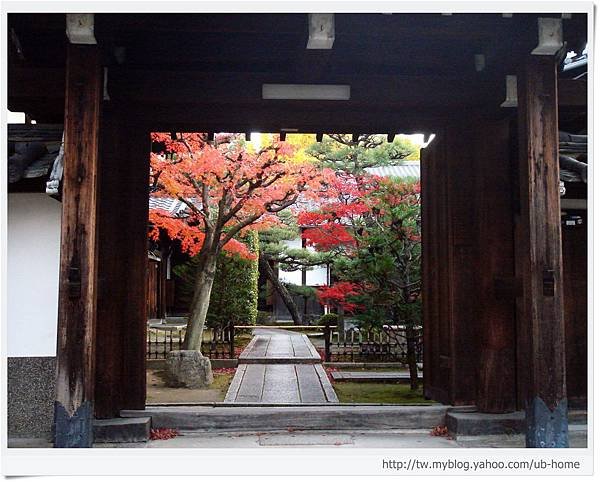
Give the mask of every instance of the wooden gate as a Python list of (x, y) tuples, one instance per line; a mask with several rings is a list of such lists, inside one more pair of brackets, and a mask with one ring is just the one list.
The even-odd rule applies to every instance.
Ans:
[(422, 193), (424, 359), (425, 395), (433, 399), (455, 405), (476, 404), (484, 411), (499, 412), (514, 410), (516, 401), (516, 386), (514, 293), (512, 289), (514, 270), (511, 171), (508, 118), (501, 121), (471, 118), (469, 124), (454, 123), (436, 134), (434, 141), (421, 152)]

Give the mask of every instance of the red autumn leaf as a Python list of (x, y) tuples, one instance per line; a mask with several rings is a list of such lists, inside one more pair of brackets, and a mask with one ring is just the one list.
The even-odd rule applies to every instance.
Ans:
[(256, 151), (242, 141), (240, 136), (231, 134), (218, 134), (214, 142), (207, 142), (206, 134), (188, 133), (172, 135), (167, 133), (152, 133), (152, 140), (159, 145), (159, 152), (151, 153), (151, 179), (153, 196), (179, 200), (186, 205), (185, 215), (173, 214), (159, 209), (152, 209), (149, 216), (151, 225), (150, 238), (157, 239), (161, 229), (171, 238), (181, 241), (182, 250), (191, 255), (197, 254), (205, 244), (207, 232), (221, 244), (224, 251), (250, 258), (256, 256), (249, 252), (245, 244), (238, 242), (233, 235), (251, 229), (260, 230), (277, 223), (276, 213), (295, 204), (300, 194), (308, 198), (323, 190), (323, 183), (332, 177), (330, 172), (320, 170), (312, 163), (289, 162), (294, 154), (294, 147), (273, 137), (271, 143)]
[(357, 303), (349, 301), (348, 298), (361, 294), (361, 288), (359, 284), (345, 281), (341, 281), (333, 284), (332, 286), (322, 286), (317, 289), (317, 297), (319, 302), (324, 305), (339, 307), (343, 308), (346, 312), (351, 313), (355, 312), (360, 307)]
[(174, 438), (178, 436), (179, 434), (178, 430), (169, 428), (152, 428), (150, 431), (150, 440), (166, 440)]
[(442, 425), (438, 425), (431, 430), (430, 433), (431, 436), (440, 437), (447, 437), (449, 434), (447, 426)]

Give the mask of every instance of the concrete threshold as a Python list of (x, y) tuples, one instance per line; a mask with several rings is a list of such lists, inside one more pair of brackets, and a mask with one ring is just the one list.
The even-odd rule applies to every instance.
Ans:
[(121, 412), (122, 417), (152, 417), (152, 427), (174, 428), (179, 430), (210, 431), (317, 430), (378, 430), (419, 429), (428, 430), (438, 425), (444, 425), (448, 407), (443, 405), (423, 406), (359, 405), (324, 405), (264, 406), (241, 406), (236, 404), (228, 406), (156, 406), (148, 407), (144, 410), (126, 410)]
[(251, 356), (241, 357), (241, 355), (237, 363), (242, 364), (310, 364), (321, 364), (321, 358), (311, 357), (296, 357), (292, 358), (284, 356), (282, 357), (278, 357), (274, 356), (270, 357), (249, 357)]
[[(263, 403), (241, 402), (156, 402), (147, 405), (146, 409), (152, 408), (169, 407), (235, 407), (239, 408), (244, 407), (303, 407), (326, 406), (332, 406), (331, 402), (326, 402), (310, 403), (306, 402), (300, 403)], [(348, 403), (337, 402), (333, 406), (338, 407), (379, 407), (383, 406), (394, 407), (420, 407), (443, 406), (437, 403), (415, 403), (405, 404), (383, 403), (360, 403), (358, 402)], [(451, 407), (446, 407), (449, 411)]]
[[(474, 410), (465, 410), (463, 411), (451, 409), (447, 413), (446, 422), (449, 432), (455, 436), (507, 435), (514, 434), (523, 434), (526, 428), (525, 415), (523, 411), (501, 414), (495, 414), (481, 413)], [(587, 412), (580, 410), (570, 410), (568, 414), (569, 425), (587, 425)]]
[[(406, 372), (393, 371), (385, 372), (380, 372), (338, 371), (333, 371), (331, 375), (334, 381), (339, 382), (375, 383), (411, 383), (410, 374)], [(417, 378), (422, 381), (423, 378), (420, 372)]]
[(95, 419), (93, 422), (93, 427), (94, 443), (111, 443), (109, 442), (122, 443), (141, 442), (148, 441), (150, 437), (151, 417), (142, 417), (140, 418), (124, 418), (102, 419)]

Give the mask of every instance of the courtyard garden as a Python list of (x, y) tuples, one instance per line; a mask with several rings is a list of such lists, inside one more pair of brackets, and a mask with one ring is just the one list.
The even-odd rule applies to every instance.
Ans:
[(340, 403), (357, 403), (408, 404), (412, 405), (431, 404), (432, 402), (423, 398), (422, 388), (420, 387), (416, 390), (412, 390), (409, 385), (401, 383), (393, 383), (337, 382), (333, 384)]
[(213, 369), (213, 382), (207, 387), (202, 388), (170, 387), (168, 383), (168, 378), (164, 367), (149, 366), (147, 370), (147, 404), (189, 404), (219, 402), (223, 402), (228, 389), (235, 372), (235, 368), (223, 369)]
[[(149, 323), (147, 359), (165, 362), (159, 367), (148, 366), (148, 403), (199, 403), (224, 401), (233, 378), (233, 370), (247, 347), (256, 344), (254, 328), (273, 328), (289, 335), (289, 342), (277, 335), (277, 343), (290, 343), (290, 364), (298, 358), (297, 344), (309, 343), (320, 362), (324, 361), (340, 403), (424, 403), (419, 374), (422, 363), (422, 333), (420, 303), (420, 190), (418, 177), (418, 146), (408, 139), (373, 135), (327, 135), (317, 142), (312, 134), (258, 135), (250, 140), (238, 134), (154, 133), (151, 160), (151, 197), (178, 201), (182, 207), (175, 213), (160, 207), (150, 209), (150, 245), (156, 247), (166, 239), (178, 262), (169, 268), (174, 284), (174, 299), (186, 312)], [(206, 383), (186, 379), (190, 371), (172, 363), (174, 353), (199, 353), (200, 358), (233, 361), (209, 375), (210, 365), (199, 360)], [(362, 372), (402, 370), (402, 379), (343, 380), (331, 378), (334, 365), (347, 363)], [(396, 169), (408, 162), (417, 165), (417, 176)], [(265, 358), (275, 332), (262, 336)]]

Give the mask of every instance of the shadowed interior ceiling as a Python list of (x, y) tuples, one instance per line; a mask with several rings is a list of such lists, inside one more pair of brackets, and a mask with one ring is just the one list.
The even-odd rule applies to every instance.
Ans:
[[(457, 110), (473, 109), (503, 115), (499, 107), (505, 96), (505, 75), (518, 73), (522, 60), (537, 44), (537, 14), (516, 14), (508, 19), (499, 14), (467, 14), (447, 16), (436, 14), (335, 14), (335, 42), (331, 50), (307, 50), (308, 22), (307, 14), (96, 14), (94, 30), (107, 67), (107, 88), (111, 104), (127, 105), (133, 122), (146, 122), (150, 128), (192, 128), (206, 130), (277, 130), (288, 127), (306, 131), (354, 131), (361, 128), (377, 132), (419, 131), (456, 114)], [(62, 122), (64, 103), (64, 73), (66, 45), (65, 14), (9, 14), (9, 108), (14, 111), (24, 111), (40, 122)], [(263, 83), (350, 84), (352, 98), (347, 101), (310, 101), (262, 100), (261, 91)], [(586, 15), (574, 15), (562, 22), (568, 49), (581, 51), (586, 40)], [(475, 55), (485, 55), (485, 69), (475, 70)], [(586, 92), (581, 81), (575, 90)]]

